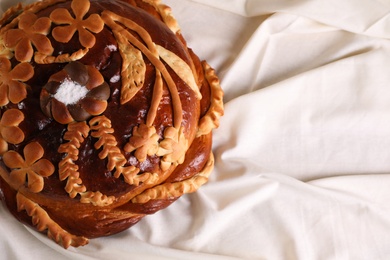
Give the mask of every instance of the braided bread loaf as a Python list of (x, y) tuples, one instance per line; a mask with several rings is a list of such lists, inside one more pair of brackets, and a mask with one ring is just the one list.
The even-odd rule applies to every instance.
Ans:
[(223, 113), (222, 93), (216, 73), (205, 61), (201, 62), (187, 46), (168, 7), (155, 0), (45, 0), (25, 6), (19, 5), (8, 10), (0, 21), (0, 198), (17, 219), (45, 233), (64, 247), (86, 245), (89, 239), (114, 234), (129, 228), (145, 216), (168, 206), (184, 194), (195, 191), (206, 182), (213, 167), (213, 156), (211, 150), (212, 129), (218, 126), (220, 117)]

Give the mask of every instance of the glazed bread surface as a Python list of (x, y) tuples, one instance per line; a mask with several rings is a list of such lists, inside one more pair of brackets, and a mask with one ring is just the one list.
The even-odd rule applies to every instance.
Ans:
[(193, 192), (206, 182), (213, 168), (212, 129), (218, 127), (220, 118), (223, 114), (223, 93), (214, 70), (188, 48), (169, 7), (155, 0), (45, 0), (25, 6), (19, 5), (9, 9), (0, 21), (0, 197), (10, 211), (18, 220), (43, 232), (64, 247), (86, 245), (89, 239), (118, 233), (132, 226), (146, 215), (154, 213), (168, 206), (184, 194)]

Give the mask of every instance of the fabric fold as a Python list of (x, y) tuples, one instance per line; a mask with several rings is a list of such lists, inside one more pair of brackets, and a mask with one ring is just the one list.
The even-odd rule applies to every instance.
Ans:
[(389, 39), (390, 35), (386, 26), (390, 20), (389, 12), (390, 10), (390, 4), (384, 1), (372, 1), (368, 0), (360, 1), (358, 5), (355, 1), (319, 0), (310, 1), (300, 0), (293, 0), (295, 1), (281, 0), (276, 1), (268, 0), (231, 0), (228, 4), (222, 0), (211, 1), (201, 0), (191, 0), (193, 1), (207, 5), (247, 17), (259, 16), (274, 13), (286, 13), (298, 15), (328, 25), (355, 33), (376, 37)]

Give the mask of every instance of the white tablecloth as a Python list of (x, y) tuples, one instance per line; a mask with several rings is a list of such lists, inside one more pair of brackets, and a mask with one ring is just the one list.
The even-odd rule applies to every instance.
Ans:
[[(163, 0), (170, 5), (188, 43), (202, 59), (206, 59), (218, 71), (225, 94), (225, 114), (214, 136), (215, 169), (208, 183), (193, 194), (184, 196), (168, 208), (144, 219), (131, 229), (110, 237), (91, 240), (89, 245), (79, 248), (62, 249), (44, 236), (18, 223), (4, 208), (0, 206), (0, 259), (276, 259), (300, 260), (325, 259), (390, 259), (390, 14), (390, 0)], [(1, 0), (0, 5), (2, 11), (17, 0)]]

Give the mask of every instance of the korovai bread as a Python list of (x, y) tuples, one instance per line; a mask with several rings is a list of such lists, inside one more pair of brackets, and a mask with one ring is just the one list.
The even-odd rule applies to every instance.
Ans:
[(0, 198), (12, 214), (20, 221), (44, 233), (63, 247), (86, 245), (90, 239), (115, 234), (132, 226), (145, 216), (166, 208), (184, 194), (194, 192), (207, 181), (214, 164), (212, 149), (212, 130), (217, 127), (223, 112), (223, 93), (215, 71), (188, 48), (170, 8), (157, 0), (42, 0), (29, 5), (17, 5), (5, 12), (0, 23)]

